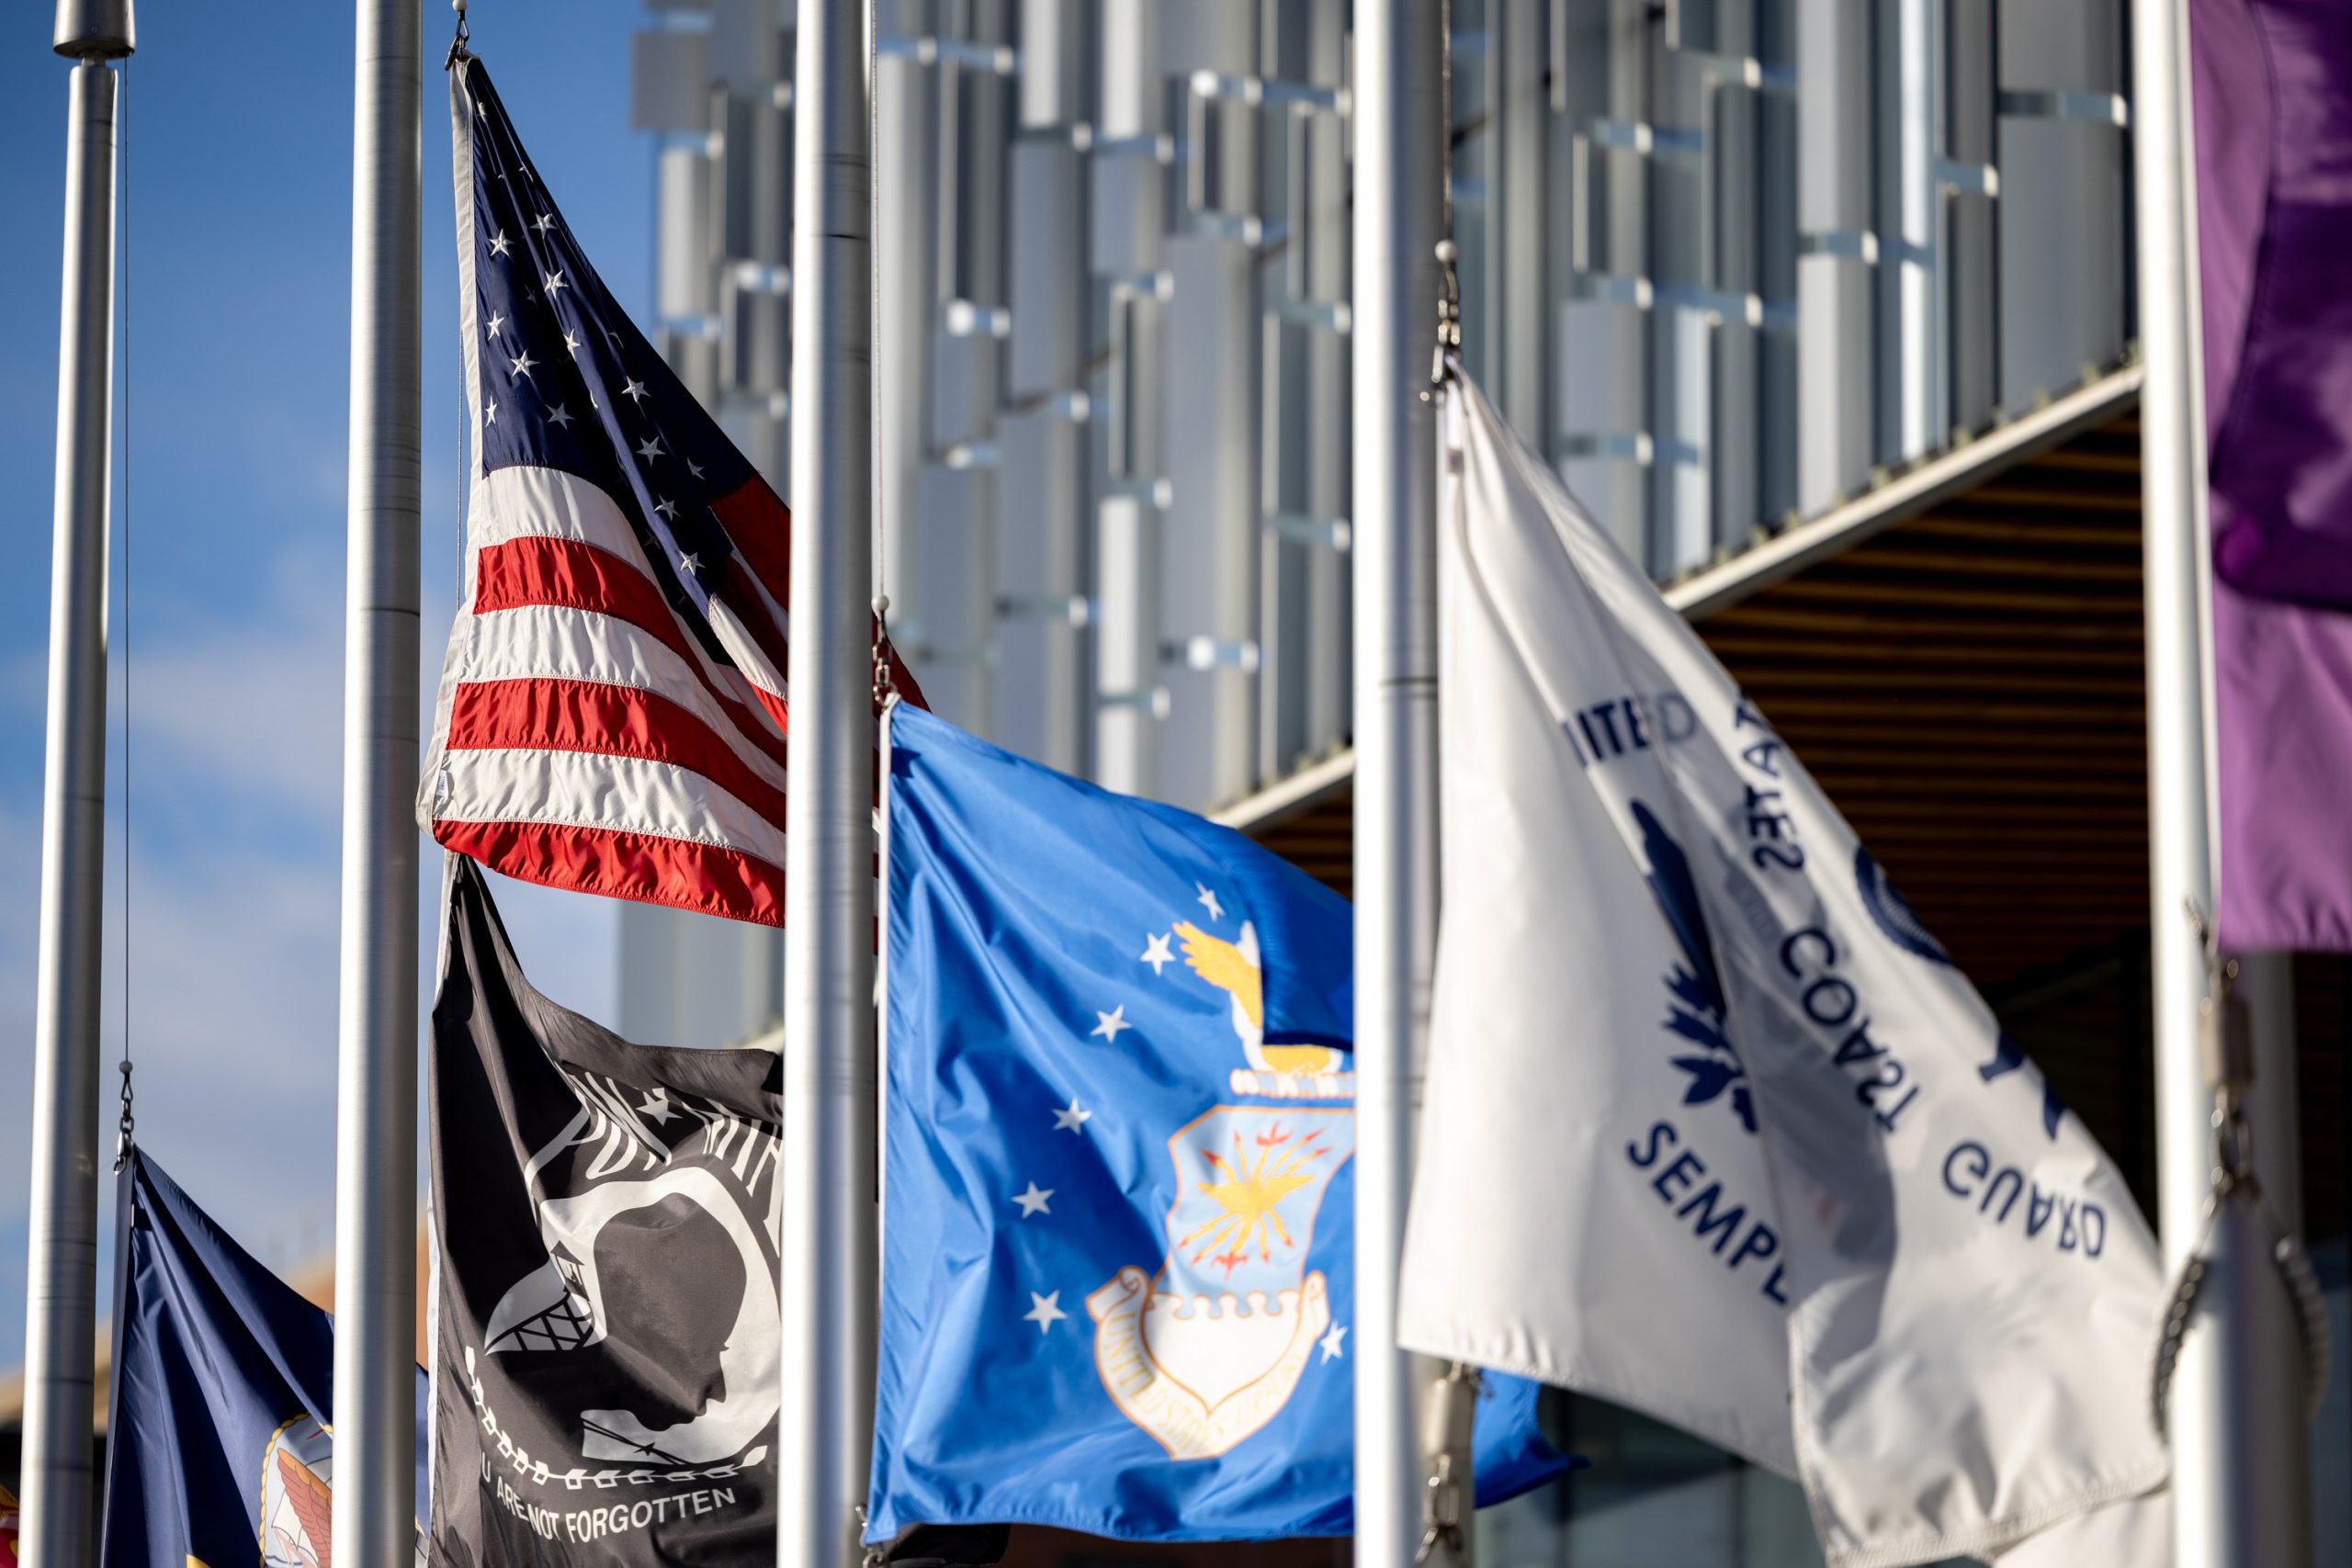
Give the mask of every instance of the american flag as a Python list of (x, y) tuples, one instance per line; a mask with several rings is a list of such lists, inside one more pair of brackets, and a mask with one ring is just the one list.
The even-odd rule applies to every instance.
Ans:
[[(519, 879), (780, 925), (785, 852), (788, 513), (781, 501), (680, 383), (602, 285), (533, 168), (480, 61), (462, 58), (450, 72), (464, 367), (474, 431), (465, 590), (445, 662), (418, 818), (440, 844)], [(902, 667), (898, 690), (921, 700)]]

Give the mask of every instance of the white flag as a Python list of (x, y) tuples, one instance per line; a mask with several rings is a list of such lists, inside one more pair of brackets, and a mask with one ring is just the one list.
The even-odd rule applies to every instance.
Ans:
[(2170, 1568), (2174, 1559), (2171, 1498), (2162, 1491), (2095, 1508), (2052, 1525), (1996, 1556), (1993, 1568)]
[(1692, 632), (1465, 380), (1453, 404), (1442, 612), (1443, 906), (1431, 1058), (1400, 1317), (1407, 1347), (1537, 1376), (1642, 1409), (1803, 1480), (1830, 1563), (1858, 1568), (1995, 1551), (2074, 1513), (2158, 1485), (2166, 1469), (2145, 1395), (2163, 1292), (2154, 1243), (2113, 1166), (2054, 1098), (1813, 781)]

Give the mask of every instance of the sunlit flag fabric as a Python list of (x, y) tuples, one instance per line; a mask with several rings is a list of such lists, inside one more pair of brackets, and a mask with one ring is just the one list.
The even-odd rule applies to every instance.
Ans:
[(773, 1564), (776, 1540), (775, 1449), (780, 1372), (777, 1271), (779, 1066), (770, 1051), (666, 1049), (632, 1044), (539, 995), (522, 976), (478, 866), (449, 858), (442, 977), (432, 1017), (431, 1127), (435, 1255), (434, 1559), (453, 1568), (528, 1564)]
[[(267, 1568), (331, 1568), (333, 1328), (330, 1315), (268, 1271), (216, 1225), (149, 1156), (134, 1148), (117, 1178), (118, 1272), (102, 1556), (103, 1568), (184, 1568), (261, 1562)], [(418, 1503), (426, 1496), (424, 1453), (429, 1394), (422, 1370), (417, 1374)]]
[(18, 1508), (17, 1499), (5, 1484), (0, 1484), (0, 1564), (12, 1568), (19, 1560)]
[(2343, 809), (2342, 783), (2352, 772), (2352, 292), (2345, 287), (2345, 259), (2352, 240), (2352, 33), (2341, 0), (2191, 0), (2205, 395), (2211, 460), (2216, 745), (2221, 829), (2218, 934), (2227, 947), (2352, 950), (2352, 813)]
[[(927, 714), (898, 707), (890, 722), (883, 1321), (869, 1540), (912, 1521), (1044, 1523), (1129, 1540), (1206, 1540), (1344, 1533), (1351, 1524), (1352, 1415), (1351, 919), (1345, 901), (1238, 835), (1175, 808), (1114, 795), (997, 750)], [(1481, 1499), (1511, 1495), (1562, 1468), (1534, 1427), (1532, 1384), (1498, 1378), (1478, 1410)]]
[(1510, 1368), (1634, 1405), (1801, 1478), (1832, 1564), (1901, 1564), (1996, 1552), (2076, 1513), (2144, 1494), (2166, 1470), (2145, 1396), (2164, 1292), (2152, 1237), (2117, 1171), (2047, 1086), (1781, 739), (1655, 589), (1465, 379), (1450, 397), (1441, 622), (1443, 906), (1427, 1096), (1407, 1255), (1399, 1337), (1408, 1347)]
[[(481, 61), (464, 58), (450, 72), (463, 367), (473, 431), (463, 601), (448, 645), (417, 808), (420, 823), (442, 844), (518, 878), (766, 923), (781, 923), (785, 831), (788, 517), (783, 503), (663, 363), (602, 284), (521, 146)], [(917, 692), (901, 667), (898, 689)]]

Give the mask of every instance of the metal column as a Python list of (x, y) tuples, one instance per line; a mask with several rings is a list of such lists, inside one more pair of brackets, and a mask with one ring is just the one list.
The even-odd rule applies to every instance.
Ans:
[(1524, 4), (1490, 4), (1487, 17), (1488, 79), (1492, 85), (1497, 199), (1488, 219), (1489, 273), (1496, 288), (1491, 312), (1494, 385), (1498, 406), (1510, 424), (1547, 445), (1556, 424), (1550, 409), (1551, 345), (1546, 329), (1550, 309), (1544, 252), (1549, 231), (1547, 170), (1551, 6)]
[(752, 265), (729, 267), (729, 289), (734, 301), (732, 380), (747, 426), (746, 454), (771, 484), (790, 493), (788, 400), (777, 397), (790, 384), (792, 344), (786, 331), (789, 310), (783, 295), (792, 275), (775, 271), (794, 254), (799, 158), (791, 123), (792, 98), (777, 87), (792, 81), (783, 53), (783, 20), (791, 0), (746, 0), (734, 19), (746, 29), (740, 66), (728, 73), (740, 107), (729, 117), (741, 124), (741, 146), (730, 146), (727, 154), (745, 167), (741, 253), (728, 259)]
[(1097, 605), (1094, 778), (1111, 788), (1139, 794), (1159, 793), (1162, 731), (1170, 700), (1163, 682), (1159, 567), (1168, 491), (1159, 415), (1164, 313), (1166, 185), (1174, 145), (1163, 124), (1159, 8), (1156, 0), (1104, 0), (1100, 16), (1099, 139), (1090, 164), (1090, 263), (1107, 300), (1109, 350), (1104, 403), (1106, 487), (1096, 502), (1095, 578)]
[(1238, 797), (1256, 783), (1261, 483), (1261, 313), (1257, 273), (1264, 230), (1260, 187), (1260, 127), (1254, 107), (1227, 95), (1223, 78), (1259, 79), (1256, 7), (1239, 0), (1195, 1), (1161, 12), (1162, 43), (1193, 69), (1182, 86), (1182, 186), (1177, 227), (1164, 252), (1169, 293), (1163, 355), (1164, 477), (1170, 482), (1158, 570), (1171, 700), (1160, 771), (1151, 792), (1196, 810)]
[(1009, 220), (1002, 231), (1009, 262), (1003, 288), (1012, 317), (1002, 352), (1004, 405), (997, 419), (999, 516), (994, 545), (999, 682), (1031, 698), (1034, 718), (1017, 703), (996, 713), (1005, 740), (1058, 770), (1087, 774), (1092, 748), (1086, 627), (1091, 619), (1091, 532), (1084, 524), (1089, 402), (1086, 393), (1085, 165), (1079, 13), (1073, 0), (1023, 0), (1021, 18), (1018, 129), (1006, 152)]
[(865, 1501), (876, 1346), (876, 1113), (872, 800), (875, 737), (869, 695), (872, 402), (871, 164), (869, 152), (870, 6), (804, 0), (799, 9), (795, 99), (790, 474), (793, 525), (789, 676), (794, 724), (787, 812), (782, 1238), (783, 1404), (778, 1434), (779, 1561), (797, 1567), (858, 1562), (858, 1507)]
[[(2176, 1275), (2199, 1244), (2215, 1162), (2214, 1093), (2202, 1056), (2199, 1012), (2211, 998), (2205, 953), (2185, 910), (2214, 908), (2209, 551), (2193, 126), (2185, 0), (2135, 0), (2133, 25), (2140, 296), (2145, 377), (2142, 397), (2151, 845), (2151, 908), (2160, 1228), (2166, 1268)], [(2292, 1364), (2293, 1322), (2249, 1204), (2226, 1201), (2207, 1251), (2211, 1266), (2181, 1352), (2171, 1396), (2172, 1498), (2177, 1568), (2293, 1568), (2301, 1520), (2292, 1520), (2285, 1427), (2303, 1420)]]
[(129, 55), (136, 45), (131, 5), (61, 2), (55, 14), (54, 51), (77, 61), (70, 77), (54, 483), (52, 576), (39, 925), (20, 1553), (32, 1568), (82, 1568), (92, 1558), (92, 1441), (98, 1141), (97, 1126), (106, 724), (107, 547), (109, 525), (115, 238), (117, 74), (107, 62)]
[(1365, 0), (1357, 9), (1353, 248), (1353, 451), (1355, 745), (1355, 1055), (1358, 1089), (1357, 1195), (1355, 1561), (1360, 1568), (1407, 1568), (1418, 1547), (1423, 1473), (1415, 1393), (1426, 1378), (1396, 1345), (1396, 1292), (1434, 952), (1436, 915), (1435, 454), (1433, 404), (1423, 400), (1440, 278), (1432, 250), (1440, 235), (1447, 151), (1441, 7), (1405, 0)]
[(1870, 176), (1868, 15), (1857, 0), (1799, 0), (1796, 27), (1798, 80), (1805, 85), (1798, 104), (1799, 320), (1797, 401), (1807, 416), (1799, 425), (1797, 505), (1810, 514), (1841, 501), (1867, 479), (1873, 459), (1873, 276), (1881, 258), (1880, 239), (1872, 228)]
[(421, 378), (421, 20), (417, 0), (357, 0), (356, 39), (337, 1138), (334, 1534), (348, 1562), (403, 1563), (413, 1556), (418, 834), (411, 811), (418, 769)]
[[(956, 701), (959, 682), (967, 706), (950, 716), (1032, 756), (1043, 752), (1043, 728), (1032, 705), (998, 709), (995, 692), (1020, 680), (1034, 690), (1039, 683), (1035, 660), (1013, 677), (1005, 669), (1006, 638), (1000, 622), (1000, 516), (1012, 516), (1013, 538), (1024, 536), (1027, 519), (1009, 511), (1000, 497), (1005, 453), (999, 416), (1006, 344), (1014, 318), (1007, 309), (1007, 140), (1015, 104), (1009, 79), (1016, 65), (1005, 0), (959, 0), (936, 14), (934, 186), (928, 195), (941, 304), (927, 394), (929, 462), (920, 495), (924, 519), (923, 669), (942, 671), (946, 701)], [(887, 409), (909, 394), (890, 386)]]
[[(876, 246), (876, 378), (889, 389), (876, 420), (876, 477), (875, 505), (882, 554), (876, 567), (889, 599), (892, 627), (899, 649), (923, 671), (927, 694), (942, 714), (970, 726), (973, 705), (961, 663), (944, 669), (937, 658), (944, 640), (935, 623), (956, 624), (929, 601), (927, 561), (933, 543), (924, 504), (931, 421), (933, 341), (941, 312), (936, 223), (941, 142), (933, 66), (910, 49), (877, 55), (874, 67)], [(911, 6), (901, 4), (897, 20), (900, 37), (914, 42)], [(884, 37), (885, 13), (876, 10), (877, 39)]]
[[(1300, 728), (1305, 750), (1320, 753), (1349, 734), (1351, 695), (1348, 664), (1349, 558), (1336, 536), (1328, 546), (1312, 550), (1306, 569), (1304, 702)], [(1303, 128), (1306, 210), (1293, 215), (1306, 249), (1300, 275), (1305, 298), (1310, 301), (1343, 301), (1349, 288), (1349, 198), (1346, 163), (1350, 118), (1334, 115), (1306, 117)], [(1349, 380), (1349, 344), (1337, 328), (1312, 333), (1306, 353), (1306, 378), (1309, 434), (1304, 501), (1310, 517), (1344, 517), (1348, 494), (1346, 403)], [(1307, 80), (1343, 83), (1348, 77), (1350, 43), (1340, 0), (1319, 0), (1307, 20)]]
[(1942, 6), (1928, 0), (1894, 0), (1876, 12), (1877, 185), (1877, 461), (1893, 464), (1921, 457), (1948, 431), (1935, 305), (1939, 291), (1938, 131), (1939, 73), (1943, 53)]
[(1568, 283), (1560, 299), (1555, 327), (1546, 321), (1546, 347), (1559, 361), (1553, 378), (1555, 426), (1541, 434), (1569, 487), (1588, 502), (1621, 548), (1639, 563), (1651, 559), (1651, 470), (1655, 461), (1646, 279), (1650, 278), (1650, 171), (1648, 157), (1611, 132), (1611, 128), (1646, 122), (1649, 117), (1649, 19), (1639, 6), (1592, 0), (1568, 14), (1555, 37), (1553, 96), (1566, 122)]
[(1942, 344), (1940, 383), (1944, 405), (1933, 445), (1959, 445), (1960, 434), (1985, 427), (1999, 401), (1999, 240), (1997, 0), (1944, 0), (1944, 41), (1938, 95), (1940, 155), (1951, 165), (1949, 180), (1939, 179), (1935, 212), (1937, 330)]

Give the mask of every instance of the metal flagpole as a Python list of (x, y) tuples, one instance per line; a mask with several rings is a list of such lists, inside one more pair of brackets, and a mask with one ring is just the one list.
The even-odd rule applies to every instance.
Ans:
[[(2287, 1235), (2303, 1236), (2297, 1015), (2292, 952), (2269, 951), (2242, 954), (2235, 990), (2245, 1000), (2253, 1081), (2247, 1096), (2246, 1120), (2257, 1135), (2251, 1154), (2260, 1187)], [(2293, 1568), (2313, 1561), (2311, 1425), (2297, 1390), (2284, 1393), (2286, 1416), (2276, 1423), (2274, 1461), (2279, 1490), (2268, 1495), (2289, 1529), (2280, 1561)], [(2264, 1375), (2290, 1384), (2304, 1371), (2298, 1337), (2275, 1332), (2255, 1349), (2274, 1364)]]
[(797, 24), (789, 429), (792, 527), (788, 690), (793, 719), (787, 808), (781, 1268), (784, 1400), (778, 1436), (779, 1559), (789, 1564), (854, 1564), (868, 1469), (876, 1347), (876, 1080), (874, 976), (871, 456), (872, 422), (870, 5), (801, 0)]
[(59, 0), (53, 49), (76, 62), (70, 81), (54, 489), (52, 581), (36, 1010), (34, 1107), (20, 1530), (21, 1560), (34, 1568), (84, 1568), (91, 1554), (100, 994), (107, 655), (107, 600), (114, 321), (117, 73), (107, 62), (131, 54), (135, 42), (131, 0)]
[(417, 833), (411, 810), (418, 768), (421, 378), (421, 16), (417, 0), (357, 0), (356, 34), (336, 1203), (334, 1540), (345, 1561), (374, 1565), (408, 1562), (414, 1551)]
[(1417, 1406), (1434, 1370), (1396, 1348), (1396, 1300), (1436, 935), (1435, 404), (1423, 399), (1441, 277), (1433, 249), (1440, 239), (1448, 145), (1443, 107), (1442, 6), (1408, 0), (1363, 0), (1356, 9), (1355, 153), (1352, 249), (1355, 805), (1354, 855), (1357, 1095), (1354, 1560), (1359, 1568), (1409, 1568), (1420, 1542), (1425, 1467)]
[(2205, 1046), (2205, 1012), (2225, 1017), (2218, 972), (2190, 911), (2209, 920), (2215, 905), (2209, 549), (2193, 124), (2186, 0), (2133, 0), (2134, 106), (2143, 388), (2143, 530), (2150, 786), (2152, 948), (2161, 1238), (2167, 1267), (2177, 1276), (2202, 1249), (2209, 1268), (2181, 1346), (2169, 1395), (2173, 1509), (2177, 1568), (2271, 1568), (2309, 1561), (2295, 1552), (2286, 1425), (2304, 1419), (2293, 1370), (2294, 1321), (2252, 1204), (2223, 1201), (2207, 1235), (2222, 1158), (2217, 1133), (2243, 1131), (2225, 1112), (2248, 1085), (2242, 1053)]

